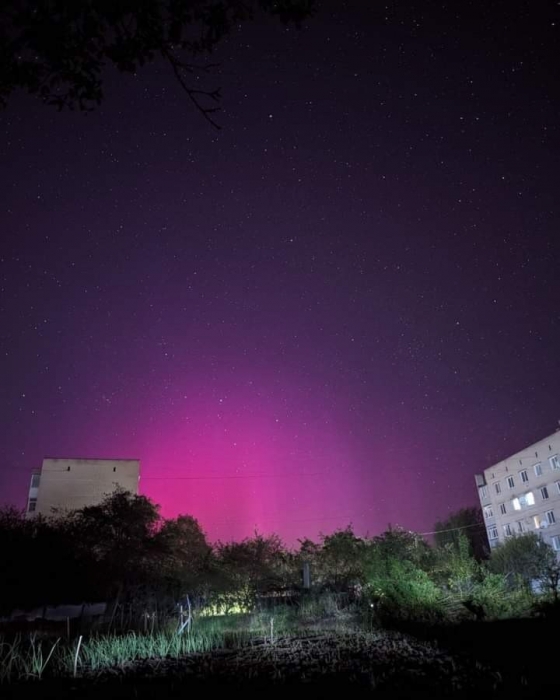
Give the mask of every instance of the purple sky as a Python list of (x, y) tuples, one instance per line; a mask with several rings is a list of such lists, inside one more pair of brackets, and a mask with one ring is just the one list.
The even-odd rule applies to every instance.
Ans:
[(213, 540), (276, 531), (289, 542), (353, 523), (358, 534), (376, 534), (391, 523), (425, 532), (453, 509), (476, 503), (473, 475), (493, 462), (554, 431), (560, 416), (559, 70), (554, 55), (560, 29), (558, 7), (545, 3), (456, 3), (445, 7), (420, 1), (399, 3), (331, 2), (301, 32), (268, 22), (244, 27), (219, 48), (220, 71), (208, 84), (223, 86), (222, 131), (216, 132), (194, 111), (165, 66), (152, 66), (134, 77), (109, 73), (104, 105), (93, 114), (60, 113), (19, 95), (0, 116), (0, 445), (0, 501), (24, 505), (30, 471), (46, 456), (139, 457), (142, 461), (142, 492), (161, 504), (165, 516), (185, 512), (196, 516)]

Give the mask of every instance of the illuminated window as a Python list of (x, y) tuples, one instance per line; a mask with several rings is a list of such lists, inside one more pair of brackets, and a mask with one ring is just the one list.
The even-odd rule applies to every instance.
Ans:
[(515, 484), (513, 476), (509, 476), (507, 479), (507, 483), (509, 488), (511, 489), (514, 488)]
[(534, 526), (536, 529), (540, 529), (541, 525), (541, 522), (539, 516), (534, 516), (533, 519)]
[(520, 510), (524, 508), (532, 506), (535, 504), (535, 500), (533, 492), (528, 492), (525, 494), (520, 496), (513, 499), (512, 503), (514, 510)]
[(501, 486), (499, 482), (494, 483), (496, 494), (498, 494), (498, 496), (501, 492)]
[(534, 471), (536, 476), (541, 476), (542, 474), (542, 465), (540, 462), (534, 465)]
[(550, 457), (549, 456), (549, 461), (551, 468), (551, 469), (556, 470), (560, 469), (560, 459), (558, 454), (557, 454)]
[(505, 503), (502, 503), (500, 506), (500, 511), (502, 515), (505, 514), (506, 514), (506, 507)]
[(551, 538), (551, 542), (552, 548), (556, 551), (560, 551), (560, 535), (556, 535)]
[(492, 506), (489, 505), (484, 507), (484, 516), (487, 518), (492, 518), (493, 516), (493, 511)]
[(37, 498), (30, 498), (28, 502), (28, 512), (31, 513), (36, 511)]
[(556, 522), (554, 513), (551, 509), (551, 511), (546, 512), (546, 516), (548, 524), (552, 525), (553, 524)]
[(547, 500), (549, 498), (549, 494), (546, 486), (540, 489), (541, 496), (543, 500)]
[(40, 483), (40, 474), (33, 474), (31, 478), (31, 488), (38, 488)]
[(512, 536), (513, 532), (511, 525), (512, 524), (507, 524), (503, 526), (505, 536)]
[(493, 540), (498, 539), (498, 531), (496, 527), (492, 527), (488, 529), (488, 535), (490, 540)]

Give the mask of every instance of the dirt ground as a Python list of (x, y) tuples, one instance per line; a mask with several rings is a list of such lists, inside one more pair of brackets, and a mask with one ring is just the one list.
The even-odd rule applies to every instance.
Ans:
[(279, 639), (273, 644), (263, 642), (239, 649), (200, 654), (178, 660), (140, 661), (101, 675), (77, 679), (48, 679), (38, 682), (13, 685), (0, 688), (3, 698), (18, 698), (31, 697), (35, 700), (63, 700), (67, 698), (146, 698), (150, 697), (183, 698), (192, 697), (193, 693), (232, 694), (237, 697), (332, 697), (341, 693), (352, 693), (352, 698), (373, 696), (408, 697), (453, 697), (500, 691), (501, 676), (490, 666), (455, 652), (451, 654), (432, 644), (398, 633), (373, 633), (353, 634), (320, 634), (299, 638)]

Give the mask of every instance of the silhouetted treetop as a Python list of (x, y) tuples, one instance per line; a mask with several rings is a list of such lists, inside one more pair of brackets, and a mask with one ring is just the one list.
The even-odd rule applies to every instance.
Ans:
[(201, 87), (198, 81), (201, 75), (215, 67), (204, 60), (219, 41), (241, 23), (252, 20), (259, 10), (284, 22), (298, 23), (311, 15), (315, 0), (8, 0), (0, 10), (0, 105), (5, 106), (13, 92), (20, 88), (59, 108), (91, 110), (103, 99), (103, 68), (112, 65), (125, 72), (135, 73), (144, 65), (158, 59), (166, 60), (183, 89), (199, 111), (216, 126), (212, 116), (219, 108), (220, 90)]

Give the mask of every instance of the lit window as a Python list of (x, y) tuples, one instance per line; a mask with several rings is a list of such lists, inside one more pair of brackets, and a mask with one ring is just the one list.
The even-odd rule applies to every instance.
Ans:
[(545, 486), (540, 489), (541, 496), (543, 500), (547, 500), (549, 497), (549, 495), (547, 487)]
[(525, 508), (531, 506), (535, 504), (535, 500), (533, 492), (528, 492), (528, 493), (513, 499), (512, 503), (515, 510), (520, 510), (521, 508)]
[(528, 492), (524, 497), (526, 501), (526, 506), (531, 506), (535, 504), (535, 500), (533, 492)]
[(533, 519), (533, 521), (535, 529), (540, 529), (541, 527), (541, 522), (539, 516), (534, 516)]
[(529, 479), (527, 470), (523, 470), (519, 472), (521, 480), (523, 483), (527, 483)]
[(493, 516), (493, 511), (492, 506), (489, 505), (484, 507), (484, 514), (486, 518), (492, 518)]
[(500, 511), (502, 515), (506, 514), (506, 507), (505, 503), (502, 503), (500, 506)]
[(513, 532), (512, 529), (511, 524), (507, 524), (503, 526), (505, 536), (512, 536)]
[(551, 468), (551, 469), (556, 470), (560, 469), (560, 458), (558, 454), (552, 455), (554, 456), (549, 457), (549, 461)]
[(28, 512), (31, 513), (36, 511), (37, 498), (30, 498), (28, 502)]
[(542, 465), (540, 462), (534, 465), (534, 471), (536, 476), (541, 476), (542, 474)]
[(40, 483), (40, 474), (33, 474), (31, 478), (31, 488), (38, 488)]
[(517, 521), (517, 529), (519, 533), (523, 533), (524, 532), (524, 528), (523, 521)]
[(521, 505), (519, 500), (518, 498), (514, 498), (512, 501), (513, 508), (517, 511), (521, 509)]
[(501, 492), (501, 486), (499, 482), (494, 483), (496, 494), (498, 494), (498, 496)]
[(551, 509), (551, 511), (546, 512), (546, 516), (548, 524), (552, 525), (553, 524), (556, 522), (554, 513)]
[(552, 548), (556, 551), (560, 551), (560, 535), (556, 535), (551, 538), (551, 542)]
[(509, 488), (511, 489), (514, 488), (515, 484), (513, 476), (509, 476), (507, 479), (507, 483)]
[(498, 531), (496, 527), (492, 527), (488, 529), (488, 535), (490, 540), (493, 540), (498, 539)]

